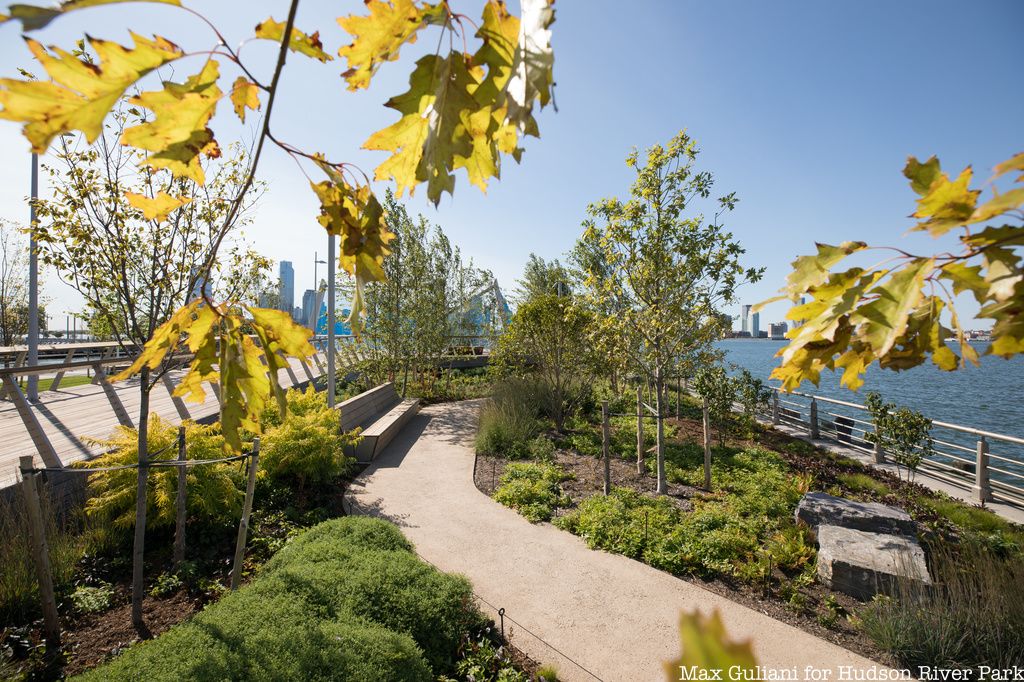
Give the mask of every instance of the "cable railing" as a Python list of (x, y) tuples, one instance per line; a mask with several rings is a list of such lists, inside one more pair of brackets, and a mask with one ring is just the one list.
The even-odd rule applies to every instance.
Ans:
[[(981, 503), (996, 500), (1024, 504), (1024, 438), (938, 421), (931, 421), (932, 452), (919, 451), (924, 456), (918, 469), (933, 477), (954, 486), (971, 491), (974, 499)], [(775, 387), (770, 408), (762, 414), (775, 425), (785, 424), (806, 431), (812, 439), (827, 439), (872, 455), (876, 463), (887, 462), (887, 455), (879, 445), (867, 437), (875, 433), (875, 426), (867, 407), (856, 403), (799, 392), (784, 392)]]

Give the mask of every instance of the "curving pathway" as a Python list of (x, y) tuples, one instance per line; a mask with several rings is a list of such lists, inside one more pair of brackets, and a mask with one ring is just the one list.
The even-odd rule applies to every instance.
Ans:
[(594, 680), (569, 657), (604, 681), (666, 680), (662, 662), (679, 656), (678, 622), (682, 610), (719, 610), (731, 638), (751, 639), (760, 665), (795, 672), (803, 680), (806, 665), (833, 671), (818, 679), (834, 682), (844, 679), (840, 667), (875, 668), (874, 662), (692, 584), (628, 558), (587, 548), (581, 539), (547, 524), (534, 525), (479, 492), (472, 479), (474, 460), (473, 445), (479, 401), (435, 405), (423, 409), (351, 487), (351, 501), (358, 512), (377, 515), (399, 524), (421, 556), (443, 570), (467, 575), (486, 608), (502, 607), (522, 628), (505, 620), (514, 643), (537, 660), (556, 665), (561, 680)]

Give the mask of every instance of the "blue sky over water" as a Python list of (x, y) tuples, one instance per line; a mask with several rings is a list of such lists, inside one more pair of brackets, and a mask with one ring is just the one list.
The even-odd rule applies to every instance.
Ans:
[[(744, 303), (769, 297), (781, 286), (793, 256), (813, 250), (813, 241), (836, 242), (853, 238), (930, 253), (937, 245), (921, 235), (905, 237), (914, 198), (900, 173), (907, 155), (938, 155), (951, 173), (970, 163), (983, 180), (995, 163), (1024, 148), (1024, 90), (1019, 67), (1019, 36), (1024, 24), (1024, 3), (1016, 1), (762, 2), (559, 0), (554, 31), (557, 114), (548, 108), (539, 118), (542, 139), (528, 139), (522, 165), (507, 161), (485, 197), (459, 173), (454, 197), (446, 196), (436, 210), (419, 192), (408, 205), (440, 225), (479, 266), (491, 269), (509, 291), (530, 252), (554, 258), (573, 246), (589, 202), (610, 195), (626, 196), (631, 177), (622, 160), (631, 148), (665, 141), (683, 127), (702, 144), (701, 165), (715, 173), (718, 193), (736, 192), (741, 203), (724, 221), (747, 248), (746, 264), (767, 267), (765, 280), (741, 293)], [(363, 139), (398, 116), (381, 106), (390, 96), (403, 92), (414, 58), (436, 46), (436, 34), (425, 33), (419, 43), (382, 69), (369, 92), (347, 93), (339, 77), (340, 61), (322, 65), (292, 55), (274, 117), (274, 133), (300, 147), (357, 163), (370, 173), (385, 155), (358, 149)], [(246, 234), (268, 256), (295, 262), (297, 295), (312, 285), (313, 250), (324, 252), (326, 239), (315, 221), (317, 206), (306, 179), (282, 152), (268, 154), (261, 175), (271, 186)], [(157, 32), (193, 50), (212, 47), (212, 37), (199, 21), (166, 7), (135, 5), (86, 10), (35, 36), (45, 42), (67, 46), (84, 32), (126, 42), (128, 27), (145, 34)], [(0, 121), (0, 218), (27, 220), (28, 148), (14, 123)], [(267, 16), (284, 17), (286, 2), (189, 2), (209, 15), (236, 44)], [(298, 27), (320, 32), (331, 53), (347, 41), (333, 17), (362, 10), (362, 3), (303, 1)], [(15, 25), (0, 26), (0, 75), (13, 76), (17, 66), (32, 67)], [(223, 142), (253, 133), (233, 122), (229, 107), (222, 104), (214, 128)], [(50, 277), (46, 288), (56, 316), (77, 306), (75, 298)], [(252, 42), (245, 50), (257, 68), (269, 70), (274, 46)], [(466, 15), (477, 16), (482, 3), (456, 0), (451, 4)], [(762, 313), (762, 327), (784, 316), (784, 303)], [(178, 67), (178, 79), (198, 68), (198, 62)]]

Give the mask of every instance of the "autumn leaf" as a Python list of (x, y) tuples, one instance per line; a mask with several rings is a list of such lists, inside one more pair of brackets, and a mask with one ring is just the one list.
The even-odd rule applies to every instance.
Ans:
[(363, 145), (365, 149), (390, 151), (394, 154), (376, 168), (376, 180), (394, 179), (399, 198), (406, 189), (413, 190), (418, 183), (426, 181), (428, 198), (437, 205), (444, 191), (452, 192), (454, 185), (453, 171), (456, 154), (465, 157), (472, 153), (472, 146), (462, 126), (463, 113), (475, 111), (480, 107), (469, 92), (476, 83), (467, 66), (465, 56), (453, 50), (448, 57), (429, 55), (420, 58), (411, 76), (409, 91), (393, 98), (386, 104), (403, 115), (398, 122), (372, 135)]
[(443, 21), (446, 14), (444, 3), (425, 5), (422, 9), (412, 0), (368, 0), (365, 4), (369, 12), (368, 16), (353, 15), (337, 18), (339, 25), (354, 38), (352, 43), (339, 49), (338, 55), (346, 59), (349, 67), (342, 75), (346, 80), (350, 91), (367, 88), (374, 73), (382, 62), (397, 60), (402, 44), (416, 42), (417, 32), (428, 23)]
[(36, 153), (44, 153), (56, 135), (76, 130), (83, 132), (88, 142), (94, 142), (102, 131), (104, 118), (129, 87), (142, 77), (156, 68), (183, 56), (182, 51), (174, 44), (160, 37), (150, 40), (131, 33), (136, 47), (128, 48), (109, 41), (89, 37), (89, 43), (99, 59), (96, 64), (80, 59), (57, 47), (52, 47), (53, 55), (35, 40), (26, 39), (29, 48), (50, 76), (53, 82), (0, 79), (0, 118), (26, 123), (23, 131)]
[(757, 669), (757, 663), (750, 641), (736, 642), (729, 639), (719, 612), (716, 608), (709, 616), (697, 611), (681, 614), (679, 627), (682, 652), (678, 659), (664, 663), (667, 680), (671, 681), (680, 680), (680, 670), (714, 671), (735, 669), (742, 672), (742, 679), (757, 679), (753, 674)]
[(215, 60), (208, 60), (201, 72), (188, 78), (184, 84), (164, 82), (161, 90), (144, 92), (130, 99), (130, 103), (145, 107), (155, 113), (155, 119), (126, 129), (122, 135), (121, 143), (152, 152), (146, 158), (145, 164), (155, 168), (166, 168), (177, 177), (187, 177), (203, 185), (205, 178), (199, 155), (219, 156), (219, 149), (212, 132), (207, 126), (222, 95), (217, 83), (220, 68)]
[(918, 208), (911, 216), (922, 220), (912, 230), (926, 230), (933, 236), (939, 236), (971, 219), (980, 191), (968, 189), (974, 171), (969, 166), (963, 170), (956, 180), (951, 181), (947, 175), (941, 172), (938, 160), (934, 156), (924, 164), (919, 164), (914, 157), (909, 157), (904, 173), (911, 181), (912, 189), (922, 196), (918, 200)]
[[(1024, 151), (1015, 155), (1006, 161), (996, 165), (994, 169), (994, 178), (998, 178), (1007, 173), (1014, 171), (1024, 171)], [(1014, 182), (1024, 182), (1024, 173), (1016, 178)]]
[(550, 26), (554, 20), (553, 0), (521, 0), (520, 30), (512, 77), (508, 84), (508, 113), (510, 120), (516, 123), (524, 133), (529, 130), (528, 124), (532, 119), (532, 108), (534, 99), (539, 100), (542, 109), (551, 99), (554, 56), (551, 44)]
[(191, 197), (175, 197), (161, 190), (153, 197), (130, 192), (125, 192), (125, 197), (129, 204), (141, 210), (146, 220), (164, 221), (171, 212), (192, 201)]
[[(324, 63), (332, 61), (332, 57), (323, 50), (323, 46), (319, 38), (319, 32), (307, 34), (293, 27), (290, 34), (289, 49), (294, 52), (310, 57)], [(278, 43), (282, 41), (286, 24), (276, 21), (271, 17), (256, 26), (255, 33), (256, 38), (270, 40)]]
[(150, 2), (180, 6), (180, 0), (66, 0), (53, 7), (43, 7), (21, 4), (11, 5), (8, 9), (8, 15), (0, 15), (0, 23), (12, 20), (20, 20), (24, 31), (32, 31), (41, 29), (47, 26), (50, 22), (68, 12), (79, 9), (83, 9), (96, 6), (129, 2)]
[(283, 311), (263, 308), (249, 307), (248, 311), (252, 317), (251, 326), (263, 349), (268, 372), (271, 390), (278, 403), (280, 414), (285, 414), (287, 406), (285, 393), (278, 380), (278, 372), (287, 366), (287, 357), (308, 358), (315, 354), (315, 350), (309, 341), (313, 331), (306, 327), (295, 323), (290, 314)]
[(243, 124), (245, 120), (246, 109), (250, 109), (255, 111), (260, 109), (259, 90), (258, 86), (243, 76), (239, 76), (234, 82), (230, 96), (237, 116)]
[(182, 334), (187, 333), (194, 322), (197, 313), (201, 316), (208, 313), (203, 313), (199, 307), (201, 300), (196, 300), (176, 311), (169, 320), (157, 328), (141, 352), (129, 366), (111, 378), (114, 382), (124, 380), (136, 374), (146, 367), (152, 370), (158, 368), (165, 359), (179, 344)]

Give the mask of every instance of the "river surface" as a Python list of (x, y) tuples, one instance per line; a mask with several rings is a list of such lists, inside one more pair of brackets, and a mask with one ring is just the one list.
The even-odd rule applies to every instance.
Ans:
[[(840, 373), (822, 372), (819, 386), (804, 381), (798, 391), (863, 404), (865, 393), (876, 390), (886, 401), (915, 409), (931, 419), (1017, 437), (1024, 438), (1024, 356), (1018, 355), (1008, 360), (991, 356), (982, 356), (979, 367), (972, 366), (952, 372), (941, 371), (930, 362), (912, 369), (898, 372), (880, 369), (876, 364), (869, 367), (862, 387), (856, 393), (839, 385)], [(787, 342), (762, 339), (729, 339), (719, 342), (719, 347), (726, 351), (726, 361), (748, 369), (754, 376), (767, 380), (771, 371), (781, 360), (774, 356)], [(770, 384), (778, 386), (780, 382), (772, 380)], [(984, 344), (977, 344), (980, 353)]]

